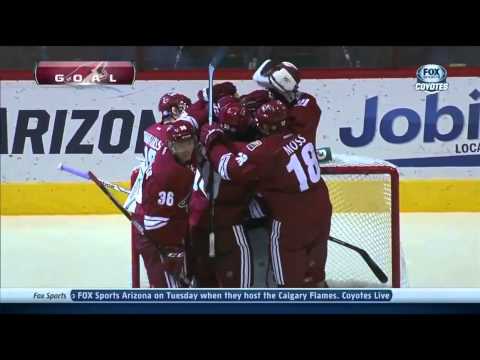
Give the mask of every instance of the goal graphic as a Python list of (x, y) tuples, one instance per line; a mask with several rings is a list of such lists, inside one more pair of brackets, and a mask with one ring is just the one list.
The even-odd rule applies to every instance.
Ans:
[[(364, 157), (345, 155), (336, 155), (332, 161), (321, 164), (322, 177), (328, 186), (330, 198), (333, 208), (331, 231), (331, 236), (364, 249), (380, 267), (388, 277), (387, 284), (381, 284), (358, 253), (335, 243), (329, 241), (326, 271), (327, 281), (331, 287), (400, 287), (401, 276), (400, 261), (399, 214), (399, 174), (394, 165), (384, 161)], [(141, 261), (132, 241), (132, 284), (133, 288), (148, 286), (148, 282), (141, 266)]]

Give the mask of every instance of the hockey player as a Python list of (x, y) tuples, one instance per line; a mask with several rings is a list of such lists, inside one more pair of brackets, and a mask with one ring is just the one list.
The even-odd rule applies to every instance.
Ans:
[(182, 116), (188, 109), (192, 104), (191, 100), (186, 96), (182, 94), (178, 93), (168, 93), (163, 96), (160, 99), (158, 107), (161, 117), (160, 123), (165, 124), (176, 120)]
[[(144, 132), (144, 157), (140, 165), (134, 168), (131, 174), (131, 179), (132, 189), (124, 205), (127, 210), (134, 213), (139, 205), (142, 204), (142, 189), (146, 177), (148, 177), (152, 170), (152, 165), (159, 151), (167, 146), (168, 139), (166, 130), (169, 124), (182, 118), (188, 118), (186, 112), (191, 104), (191, 100), (186, 96), (179, 93), (171, 92), (162, 96), (159, 101), (158, 108), (161, 116), (160, 120), (148, 127)], [(140, 244), (140, 235), (136, 229), (132, 225), (132, 233), (133, 243), (137, 245)], [(192, 155), (192, 159), (196, 156)]]
[[(205, 90), (198, 93), (199, 101), (192, 105), (191, 100), (183, 94), (177, 93), (168, 93), (160, 98), (158, 108), (161, 115), (160, 121), (147, 128), (144, 134), (144, 159), (143, 164), (132, 172), (131, 179), (133, 185), (131, 193), (124, 206), (133, 213), (140, 204), (145, 201), (145, 194), (143, 194), (143, 187), (147, 181), (152, 171), (153, 164), (160, 150), (164, 149), (167, 143), (167, 125), (173, 122), (182, 121), (188, 122), (194, 128), (198, 129), (199, 124), (208, 121), (208, 100), (204, 97), (207, 92)], [(236, 93), (236, 89), (232, 83), (222, 83), (214, 86), (214, 100), (222, 97), (226, 95), (232, 95)], [(139, 234), (133, 228), (133, 242), (139, 244)], [(159, 279), (153, 279), (153, 286), (155, 286)], [(189, 114), (190, 108), (192, 113), (195, 117)], [(192, 158), (195, 158), (195, 154), (192, 154)], [(193, 185), (193, 178), (190, 184)], [(185, 204), (181, 205), (186, 208)]]
[[(298, 69), (294, 64), (288, 62), (284, 62), (274, 65), (271, 60), (266, 60), (257, 70), (253, 76), (253, 80), (264, 89), (256, 90), (248, 94), (241, 96), (241, 101), (254, 118), (255, 111), (262, 105), (274, 99), (280, 100), (287, 108), (289, 113), (289, 118), (287, 125), (292, 132), (302, 135), (314, 144), (315, 149), (317, 149), (316, 138), (316, 132), (320, 121), (321, 111), (314, 96), (299, 91), (299, 86), (301, 79)], [(255, 208), (259, 207), (254, 203)]]
[[(196, 144), (196, 138), (195, 131), (189, 122), (178, 120), (167, 125), (157, 125), (156, 129), (151, 129), (150, 137), (146, 137), (148, 152), (144, 177), (136, 197), (142, 199), (136, 206), (134, 216), (140, 223), (144, 225), (146, 237), (135, 236), (136, 247), (143, 259), (151, 287), (180, 287), (174, 276), (180, 273), (184, 264), (184, 249), (188, 228), (188, 214), (187, 209), (194, 176), (194, 169), (191, 162), (192, 154)], [(171, 257), (161, 257), (157, 246), (167, 250)], [(158, 140), (164, 138), (165, 142)]]
[[(194, 265), (194, 273), (198, 281), (199, 287), (212, 287), (247, 288), (253, 286), (253, 265), (252, 252), (246, 230), (243, 224), (248, 217), (249, 202), (253, 194), (252, 188), (243, 184), (238, 184), (222, 179), (214, 173), (214, 181), (217, 188), (214, 207), (215, 256), (212, 260), (209, 256), (209, 203), (205, 187), (203, 177), (197, 175), (190, 205), (190, 231), (193, 251)], [(229, 146), (233, 149), (244, 143), (235, 140), (246, 140), (249, 132), (250, 120), (244, 107), (240, 105), (238, 99), (227, 95), (218, 101), (219, 109), (217, 113), (218, 123), (232, 141)]]
[[(197, 101), (191, 105), (186, 113), (187, 116), (182, 116), (182, 119), (191, 122), (196, 129), (200, 129), (202, 125), (208, 122), (208, 88), (205, 88), (197, 92)], [(212, 93), (213, 91), (213, 98), (214, 118), (218, 112), (219, 106), (218, 102), (222, 99), (228, 97), (234, 99), (238, 99), (237, 88), (230, 82), (223, 82), (213, 86)]]
[(222, 129), (217, 125), (206, 125), (202, 128), (200, 139), (207, 149), (209, 158), (223, 180), (249, 185), (253, 183), (256, 189), (263, 197), (271, 217), (270, 226), (270, 253), (276, 284), (281, 287), (325, 287), (325, 267), (327, 255), (327, 240), (329, 235), (332, 210), (327, 188), (321, 176), (312, 136), (293, 132), (288, 126), (288, 111), (281, 101), (273, 100), (261, 106), (256, 113), (256, 122), (259, 130), (265, 134), (265, 138), (232, 149)]
[(131, 173), (131, 179), (132, 189), (130, 194), (125, 203), (124, 207), (131, 212), (134, 212), (136, 204), (140, 202), (141, 198), (137, 196), (145, 175), (146, 170), (148, 166), (161, 144), (165, 144), (165, 124), (175, 121), (181, 117), (188, 121), (189, 117), (185, 114), (191, 104), (191, 100), (185, 95), (178, 93), (171, 92), (164, 95), (160, 98), (158, 107), (161, 117), (159, 121), (149, 126), (144, 132), (144, 157), (140, 165), (135, 167)]
[(258, 108), (262, 105), (272, 100), (274, 100), (273, 95), (271, 92), (265, 89), (259, 89), (245, 95), (240, 96), (240, 100), (241, 104), (245, 107), (253, 119), (255, 117), (255, 113)]
[(321, 111), (314, 96), (303, 92), (299, 91), (299, 85), (301, 80), (298, 68), (293, 64), (289, 62), (284, 62), (274, 65), (271, 60), (266, 60), (256, 71), (253, 76), (253, 80), (266, 90), (256, 90), (246, 95), (242, 96), (242, 101), (250, 110), (254, 111), (263, 104), (273, 99), (279, 100), (288, 108), (289, 118), (288, 126), (294, 133), (306, 136), (314, 145), (317, 149), (315, 138), (317, 129), (320, 119)]

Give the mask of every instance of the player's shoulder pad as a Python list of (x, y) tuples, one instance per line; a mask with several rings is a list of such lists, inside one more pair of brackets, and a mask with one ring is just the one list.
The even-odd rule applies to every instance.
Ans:
[(165, 124), (155, 122), (147, 127), (144, 131), (149, 132), (156, 132), (161, 130), (165, 125)]
[(199, 100), (191, 105), (186, 111), (188, 115), (192, 116), (198, 120), (199, 117), (204, 117), (206, 113), (208, 117), (208, 102), (202, 101), (204, 100)]
[(241, 98), (243, 98), (255, 96), (265, 96), (265, 97), (269, 96), (269, 91), (265, 89), (258, 89), (250, 92), (241, 96)]
[(163, 143), (163, 139), (162, 141), (163, 135), (162, 133), (165, 129), (165, 125), (159, 124), (154, 124), (150, 126), (145, 130), (144, 131), (144, 143), (146, 144), (152, 148), (158, 151), (162, 149)]
[(297, 98), (297, 101), (295, 102), (294, 107), (305, 107), (318, 104), (317, 103), (316, 98), (313, 96), (307, 93), (300, 93)]
[(292, 108), (292, 110), (299, 111), (301, 111), (305, 109), (308, 109), (308, 111), (316, 111), (320, 113), (321, 113), (321, 110), (318, 103), (317, 102), (316, 98), (312, 95), (305, 93), (301, 93)]
[(264, 151), (262, 151), (259, 157), (261, 160), (269, 162), (274, 162), (276, 158), (282, 154), (283, 150), (283, 144), (286, 138), (293, 136), (293, 134), (272, 134), (263, 139), (263, 143)]

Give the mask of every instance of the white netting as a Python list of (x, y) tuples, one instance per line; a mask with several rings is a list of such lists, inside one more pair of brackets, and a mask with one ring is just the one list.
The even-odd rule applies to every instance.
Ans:
[[(391, 211), (372, 211), (366, 212), (360, 211), (355, 204), (345, 199), (342, 187), (343, 179), (348, 176), (349, 181), (365, 182), (365, 175), (326, 175), (325, 177), (334, 211), (332, 217), (331, 236), (366, 250), (391, 280), (392, 271), (391, 228)], [(338, 244), (329, 241), (329, 248), (327, 268), (328, 278), (345, 280), (352, 279), (356, 280), (375, 281), (376, 279), (374, 275), (363, 260), (357, 253)], [(390, 179), (382, 179), (389, 176), (377, 175), (368, 175), (369, 178), (374, 177), (384, 184), (385, 207), (389, 208), (390, 195), (388, 185)]]
[(329, 242), (327, 266), (326, 271), (328, 284), (355, 284), (350, 287), (364, 287), (357, 284), (366, 284), (370, 286), (392, 286), (393, 273), (392, 269), (394, 256), (399, 256), (393, 249), (392, 218), (392, 211), (398, 211), (392, 207), (392, 181), (397, 181), (390, 175), (395, 166), (385, 161), (356, 156), (342, 155), (335, 155), (333, 161), (322, 164), (322, 176), (327, 184), (333, 208), (331, 236), (366, 250), (372, 258), (388, 276), (389, 280), (387, 284), (381, 284), (365, 262), (358, 253), (333, 242)]

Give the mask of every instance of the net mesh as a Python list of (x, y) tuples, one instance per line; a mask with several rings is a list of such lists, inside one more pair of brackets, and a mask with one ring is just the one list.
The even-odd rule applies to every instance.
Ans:
[(326, 273), (328, 285), (338, 287), (334, 284), (350, 284), (349, 287), (378, 286), (393, 286), (393, 259), (396, 255), (393, 248), (394, 239), (392, 232), (392, 211), (396, 211), (392, 206), (392, 179), (390, 170), (395, 168), (387, 162), (355, 156), (336, 156), (332, 162), (326, 163), (322, 166), (322, 176), (328, 187), (333, 209), (331, 229), (331, 236), (364, 249), (388, 276), (388, 283), (382, 285), (358, 253), (339, 244), (329, 241)]

